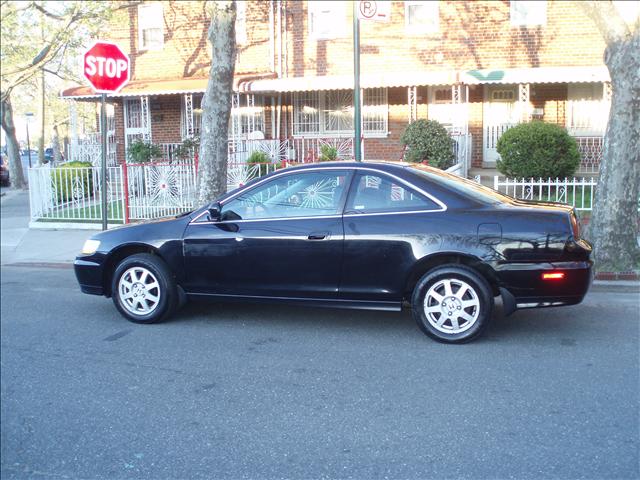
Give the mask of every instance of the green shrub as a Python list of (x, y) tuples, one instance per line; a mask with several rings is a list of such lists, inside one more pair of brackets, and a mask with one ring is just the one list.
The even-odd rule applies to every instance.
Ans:
[(136, 140), (129, 145), (127, 154), (129, 160), (133, 163), (144, 163), (152, 161), (154, 159), (162, 157), (162, 149), (157, 145), (140, 140)]
[(427, 162), (432, 166), (442, 169), (445, 169), (453, 165), (455, 157), (453, 152), (454, 142), (442, 124), (434, 120), (427, 120), (421, 119), (409, 124), (403, 133), (400, 140), (407, 148), (405, 155), (405, 160), (411, 162)]
[(326, 161), (336, 161), (338, 152), (337, 148), (329, 145), (320, 145), (320, 152), (319, 161), (323, 162)]
[(189, 160), (194, 158), (195, 154), (199, 149), (200, 141), (199, 137), (195, 136), (190, 138), (185, 139), (173, 152), (173, 158), (180, 160)]
[(272, 163), (266, 152), (260, 151), (253, 151), (247, 159), (247, 163), (250, 165), (258, 165), (257, 176), (262, 176), (268, 174), (268, 164)]
[(551, 178), (572, 176), (581, 161), (576, 141), (569, 135), (565, 129), (557, 125), (538, 121), (533, 122), (520, 124), (504, 132), (497, 143), (497, 150), (501, 157), (497, 162), (497, 169), (505, 176), (515, 178)]
[(55, 198), (60, 204), (69, 201), (91, 196), (93, 188), (93, 175), (94, 171), (90, 162), (75, 161), (68, 162), (52, 170), (53, 178), (53, 182), (55, 186)]

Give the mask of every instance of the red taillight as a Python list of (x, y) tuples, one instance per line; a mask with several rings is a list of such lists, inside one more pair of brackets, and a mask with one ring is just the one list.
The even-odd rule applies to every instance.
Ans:
[(560, 280), (564, 279), (565, 275), (565, 273), (561, 272), (550, 272), (546, 273), (542, 273), (542, 279), (545, 280)]

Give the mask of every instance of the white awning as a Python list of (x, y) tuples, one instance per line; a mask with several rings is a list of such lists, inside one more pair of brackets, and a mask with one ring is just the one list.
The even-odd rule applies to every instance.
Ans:
[[(611, 81), (606, 66), (591, 66), (589, 67), (548, 67), (505, 69), (492, 69), (461, 71), (432, 71), (393, 73), (365, 74), (361, 75), (360, 84), (362, 88), (423, 86), (436, 85), (473, 84), (566, 83), (597, 82)], [(252, 81), (240, 82), (237, 89), (241, 92), (261, 93), (274, 92), (291, 92), (346, 89), (353, 89), (353, 75), (341, 75), (339, 76), (316, 76), (269, 79), (263, 79)]]
[(465, 84), (515, 84), (564, 83), (602, 82), (611, 80), (606, 66), (588, 66), (586, 67), (549, 67), (527, 68), (505, 69), (493, 69), (473, 70), (460, 73), (460, 81)]
[[(288, 78), (270, 79), (242, 82), (239, 85), (239, 91), (256, 93), (261, 92), (291, 92), (329, 90), (353, 89), (354, 83), (353, 75), (334, 76), (292, 77)], [(430, 72), (385, 73), (375, 74), (362, 74), (360, 80), (360, 88), (393, 87), (403, 87), (419, 85), (451, 85), (457, 83), (456, 71), (436, 71)]]

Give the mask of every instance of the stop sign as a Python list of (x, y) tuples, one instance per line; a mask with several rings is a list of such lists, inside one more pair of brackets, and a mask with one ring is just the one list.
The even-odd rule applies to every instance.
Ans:
[(113, 43), (102, 41), (97, 41), (84, 53), (83, 69), (83, 73), (97, 93), (114, 93), (118, 91), (128, 83), (130, 78), (130, 62), (128, 56), (121, 50), (119, 46)]

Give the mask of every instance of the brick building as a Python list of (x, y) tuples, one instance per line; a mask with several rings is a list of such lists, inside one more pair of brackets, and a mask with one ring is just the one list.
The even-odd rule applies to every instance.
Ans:
[[(399, 137), (410, 120), (428, 117), (443, 122), (456, 140), (458, 158), (468, 166), (492, 168), (497, 158), (496, 141), (507, 128), (519, 122), (540, 119), (562, 125), (578, 139), (583, 156), (582, 170), (596, 170), (612, 91), (603, 61), (604, 44), (595, 26), (572, 1), (392, 1), (390, 22), (361, 22), (361, 86), (363, 90), (363, 158), (400, 160), (402, 153)], [(352, 2), (295, 1), (291, 0), (239, 1), (236, 33), (238, 48), (231, 123), (229, 132), (231, 153), (242, 153), (257, 148), (267, 151), (273, 159), (314, 160), (322, 143), (334, 145), (342, 158), (352, 155), (353, 81)], [(109, 128), (111, 157), (123, 162), (129, 143), (140, 137), (162, 145), (166, 155), (183, 139), (199, 134), (200, 104), (210, 66), (210, 46), (207, 40), (209, 21), (204, 2), (165, 1), (132, 6), (113, 20), (108, 36), (131, 55), (132, 82), (110, 100)], [(66, 89), (62, 96), (74, 101), (97, 101), (97, 97), (87, 86)], [(82, 140), (75, 138), (76, 152), (82, 152)]]

